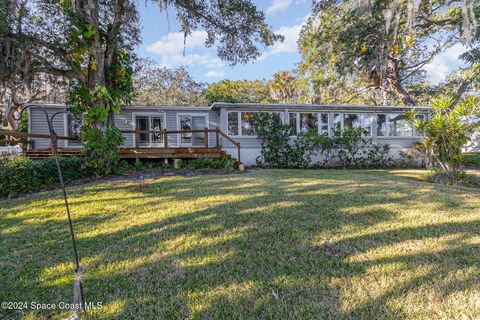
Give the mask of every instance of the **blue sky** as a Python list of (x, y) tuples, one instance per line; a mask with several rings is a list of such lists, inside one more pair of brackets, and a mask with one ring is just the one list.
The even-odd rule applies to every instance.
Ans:
[[(270, 79), (274, 73), (280, 70), (291, 70), (300, 59), (296, 43), (301, 26), (311, 11), (311, 0), (256, 0), (257, 7), (266, 13), (267, 22), (276, 32), (285, 35), (285, 41), (270, 48), (265, 48), (261, 57), (255, 61), (232, 67), (216, 57), (216, 48), (204, 48), (205, 37), (205, 31), (200, 30), (193, 32), (191, 37), (187, 38), (185, 53), (183, 56), (183, 35), (180, 31), (180, 27), (175, 18), (175, 12), (170, 12), (168, 20), (165, 12), (161, 12), (155, 4), (146, 5), (140, 0), (140, 10), (142, 21), (142, 43), (137, 51), (140, 56), (150, 58), (167, 67), (186, 66), (196, 81), (215, 82), (225, 78), (234, 80), (241, 79)], [(465, 50), (462, 46), (458, 45), (448, 49), (426, 67), (431, 83), (435, 84), (443, 80), (459, 64), (458, 55)]]

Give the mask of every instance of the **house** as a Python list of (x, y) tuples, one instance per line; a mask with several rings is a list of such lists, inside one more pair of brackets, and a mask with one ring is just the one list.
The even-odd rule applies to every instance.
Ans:
[[(260, 154), (260, 141), (256, 136), (252, 121), (254, 114), (260, 112), (270, 112), (278, 114), (283, 123), (291, 125), (293, 137), (296, 133), (312, 130), (320, 133), (331, 134), (335, 125), (342, 128), (355, 127), (362, 127), (375, 143), (382, 144), (389, 143), (393, 157), (398, 157), (401, 151), (408, 148), (421, 139), (405, 118), (404, 114), (408, 109), (416, 108), (422, 116), (428, 115), (428, 107), (367, 106), (324, 105), (284, 104), (227, 103), (218, 102), (209, 107), (179, 106), (132, 106), (124, 107), (121, 113), (114, 116), (115, 124), (121, 131), (125, 139), (121, 154), (127, 158), (166, 158), (219, 157), (223, 151), (247, 165), (253, 165)], [(80, 123), (69, 113), (59, 113), (53, 120), (53, 126), (58, 136), (63, 136), (70, 139), (59, 140), (58, 149), (65, 153), (81, 149), (81, 144), (73, 139), (79, 136)], [(28, 129), (30, 134), (49, 134), (48, 128), (42, 108), (46, 110), (50, 116), (57, 112), (66, 110), (64, 105), (32, 105), (28, 114)], [(34, 154), (50, 148), (50, 140), (43, 137), (30, 137), (33, 146), (29, 152)]]

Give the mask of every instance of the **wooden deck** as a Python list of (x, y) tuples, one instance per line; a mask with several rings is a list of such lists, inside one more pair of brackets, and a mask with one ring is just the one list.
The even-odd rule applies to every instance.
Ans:
[[(222, 155), (222, 150), (220, 147), (206, 148), (201, 147), (197, 148), (191, 147), (193, 148), (121, 148), (120, 151), (121, 157), (125, 159), (171, 159), (176, 158), (181, 159), (204, 158), (220, 158)], [(25, 153), (28, 156), (32, 158), (41, 158), (50, 157), (52, 154), (50, 149), (44, 149), (42, 150), (30, 150)], [(59, 148), (58, 153), (64, 156), (81, 156), (81, 148), (67, 148), (69, 149)]]
[[(176, 159), (209, 158), (220, 158), (223, 153), (220, 137), (224, 137), (225, 141), (233, 145), (237, 148), (237, 156), (235, 160), (240, 163), (240, 144), (218, 129), (205, 129), (203, 130), (173, 131), (161, 130), (163, 131), (139, 131), (135, 130), (129, 131), (122, 131), (122, 133), (135, 134), (135, 147), (126, 147), (120, 149), (121, 157), (125, 159)], [(25, 155), (32, 158), (44, 158), (52, 156), (52, 149), (39, 149), (35, 148), (34, 140), (24, 140), (27, 138), (43, 138), (41, 139), (51, 138), (50, 135), (44, 134), (20, 133), (12, 131), (0, 130), (0, 135), (11, 138), (5, 142), (16, 144), (24, 144)], [(179, 147), (168, 145), (168, 134), (184, 134), (186, 133), (203, 133), (204, 137), (204, 145), (196, 147)], [(163, 135), (163, 140), (162, 147), (140, 147), (138, 143), (140, 134), (159, 134)], [(76, 147), (66, 148), (57, 147), (57, 140), (65, 140), (78, 141), (78, 139), (69, 137), (60, 136), (56, 136), (54, 140), (54, 146), (58, 153), (64, 156), (82, 156), (81, 148)], [(209, 133), (215, 133), (215, 147), (209, 146)], [(23, 140), (14, 140), (22, 137)]]

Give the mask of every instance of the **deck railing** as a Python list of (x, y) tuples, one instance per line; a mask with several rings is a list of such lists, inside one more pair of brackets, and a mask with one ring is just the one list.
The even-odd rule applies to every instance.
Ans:
[[(0, 141), (0, 142), (9, 144), (14, 145), (20, 144), (31, 149), (35, 149), (35, 140), (16, 140), (16, 138), (29, 138), (46, 139), (50, 139), (51, 136), (48, 134), (38, 134), (18, 132), (9, 130), (0, 130), (0, 136), (4, 136), (7, 138)], [(61, 140), (78, 141), (78, 139), (69, 137), (61, 136), (57, 136), (56, 139)]]
[[(220, 137), (222, 137), (237, 148), (237, 160), (240, 164), (241, 159), (240, 156), (240, 144), (219, 129), (212, 129), (204, 128), (206, 129), (194, 130), (124, 130), (120, 132), (123, 134), (135, 134), (135, 148), (141, 149), (139, 136), (142, 134), (153, 134), (162, 135), (163, 144), (162, 148), (169, 148), (168, 139), (168, 135), (175, 134), (203, 133), (204, 139), (204, 146), (201, 148), (209, 148), (209, 133), (215, 133), (215, 147), (219, 148), (222, 147), (220, 143)], [(0, 142), (4, 142), (14, 144), (22, 144), (29, 147), (31, 149), (35, 149), (35, 145), (33, 140), (28, 141), (24, 140), (12, 140), (15, 138), (27, 138), (50, 139), (50, 134), (44, 134), (24, 133), (8, 130), (0, 130), (0, 136), (10, 137), (10, 139), (0, 140)], [(78, 141), (80, 139), (77, 138), (61, 136), (56, 136), (56, 140)]]
[(204, 137), (204, 147), (209, 149), (209, 133), (215, 133), (215, 137), (216, 147), (222, 147), (220, 143), (220, 137), (222, 137), (236, 147), (237, 151), (237, 160), (240, 164), (240, 144), (227, 135), (218, 128), (212, 129), (204, 128), (206, 129), (188, 130), (122, 130), (121, 133), (124, 134), (134, 134), (135, 139), (135, 148), (141, 148), (139, 139), (141, 134), (154, 134), (162, 136), (163, 148), (168, 148), (168, 136), (172, 134), (178, 135), (180, 134), (199, 133), (203, 133)]

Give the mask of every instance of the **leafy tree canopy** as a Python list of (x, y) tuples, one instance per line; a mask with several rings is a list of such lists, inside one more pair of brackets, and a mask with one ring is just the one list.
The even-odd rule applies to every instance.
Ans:
[[(366, 89), (381, 92), (382, 103), (397, 99), (403, 104), (412, 105), (417, 103), (405, 87), (424, 79), (423, 67), (447, 48), (457, 43), (467, 43), (461, 35), (466, 33), (467, 27), (476, 29), (480, 15), (479, 3), (471, 3), (465, 10), (458, 1), (446, 0), (418, 1), (360, 1), (360, 7), (357, 0), (344, 1), (318, 0), (314, 2), (313, 13), (302, 30), (299, 42), (302, 59), (299, 70), (301, 74), (311, 82), (310, 86), (327, 86), (339, 81), (343, 83), (355, 83), (360, 80)], [(464, 80), (471, 85), (471, 77)], [(470, 40), (470, 45), (474, 45), (476, 40)], [(472, 35), (478, 37), (478, 31)]]
[(185, 67), (181, 67), (174, 69), (169, 69), (165, 67), (157, 67), (153, 61), (148, 59), (140, 59), (137, 64), (134, 74), (134, 86), (135, 94), (133, 100), (133, 104), (138, 105), (190, 105), (197, 106), (208, 105), (204, 94), (207, 84), (196, 82), (190, 75)]
[(209, 85), (205, 93), (205, 97), (209, 104), (216, 102), (221, 102), (236, 103), (240, 102), (251, 103), (267, 103), (272, 102), (269, 92), (269, 88), (266, 81), (260, 80), (239, 80), (235, 81), (227, 80), (223, 80)]

